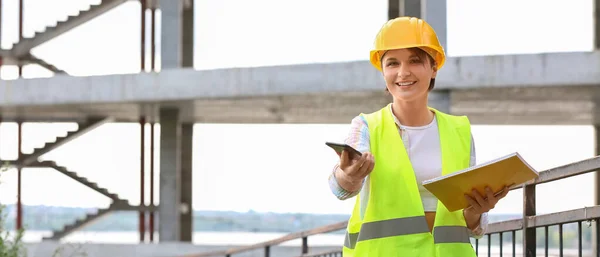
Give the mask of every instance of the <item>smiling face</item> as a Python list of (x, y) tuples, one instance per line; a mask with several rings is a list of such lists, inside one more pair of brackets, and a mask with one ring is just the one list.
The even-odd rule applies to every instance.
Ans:
[(428, 92), (430, 88), (431, 79), (435, 77), (437, 73), (433, 59), (427, 53), (422, 50), (417, 48), (411, 49), (403, 49), (389, 50), (383, 55), (382, 62), (382, 70), (386, 84), (387, 89), (393, 96), (395, 100), (405, 101), (426, 100)]

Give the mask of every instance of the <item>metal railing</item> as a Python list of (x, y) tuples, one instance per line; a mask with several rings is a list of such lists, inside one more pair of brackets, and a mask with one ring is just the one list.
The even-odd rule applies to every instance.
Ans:
[[(559, 245), (557, 250), (559, 256), (584, 256), (583, 241), (583, 222), (595, 223), (595, 239), (596, 245), (600, 245), (600, 206), (596, 206), (548, 214), (536, 215), (536, 199), (535, 190), (538, 185), (600, 170), (600, 156), (546, 170), (541, 172), (538, 178), (522, 185), (511, 188), (513, 190), (523, 188), (523, 218), (499, 222), (491, 223), (484, 238), (474, 240), (474, 246), (478, 255), (480, 254), (480, 241), (485, 239), (487, 246), (486, 256), (538, 256), (537, 228), (544, 228), (544, 256), (551, 256), (549, 250), (549, 228), (554, 226), (558, 227), (558, 234)], [(346, 228), (347, 221), (337, 223), (313, 229), (289, 234), (279, 238), (251, 245), (223, 250), (190, 255), (184, 257), (209, 257), (224, 256), (229, 257), (235, 254), (264, 249), (264, 256), (268, 257), (272, 247), (293, 240), (302, 239), (302, 245), (299, 257), (317, 257), (342, 256), (341, 245), (339, 250), (315, 253), (309, 253), (308, 237), (315, 235), (338, 231)], [(565, 253), (563, 241), (563, 225), (576, 222), (577, 226), (578, 245), (576, 253)], [(506, 255), (504, 249), (504, 234), (510, 234), (511, 255)], [(492, 253), (492, 237), (498, 235), (498, 253)], [(522, 238), (521, 242), (522, 246), (518, 247), (516, 237), (520, 234)]]

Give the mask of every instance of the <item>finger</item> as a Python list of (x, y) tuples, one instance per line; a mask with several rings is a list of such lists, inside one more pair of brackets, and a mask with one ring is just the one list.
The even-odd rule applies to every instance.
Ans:
[(368, 155), (364, 154), (360, 155), (362, 156), (357, 156), (359, 157), (355, 159), (357, 160), (356, 162), (358, 166), (356, 167), (360, 167), (363, 166), (366, 161), (367, 161), (368, 157)]
[(488, 202), (492, 202), (496, 200), (496, 197), (495, 197), (493, 192), (491, 188), (487, 187), (485, 188), (487, 200)]
[(488, 203), (481, 195), (476, 189), (475, 189), (472, 190), (472, 195), (473, 195), (475, 199), (481, 207), (483, 209), (487, 209), (489, 205)]
[(504, 198), (509, 193), (510, 189), (509, 187), (505, 186), (502, 193), (497, 197), (498, 200)]
[(370, 154), (368, 153), (364, 153), (362, 156), (363, 159), (364, 157), (364, 160), (362, 164), (363, 165), (359, 167), (358, 172), (361, 176), (365, 176), (368, 171), (368, 169), (370, 165)]
[(348, 152), (344, 150), (342, 150), (340, 157), (340, 166), (344, 168), (348, 166), (349, 166), (348, 159)]
[(375, 164), (374, 156), (371, 153), (370, 155), (370, 159), (369, 166), (367, 172), (368, 175), (374, 168)]
[(354, 160), (353, 159), (349, 169), (353, 171), (353, 175), (358, 175), (361, 173), (361, 169), (364, 164), (366, 160), (366, 156), (364, 155), (363, 155), (358, 158), (359, 159)]
[(471, 196), (465, 194), (465, 198), (469, 204), (471, 208), (477, 212), (481, 209), (481, 207), (478, 202), (474, 200)]
[(366, 168), (362, 174), (363, 176), (367, 176), (373, 169), (375, 164), (374, 157), (371, 153), (368, 153), (368, 157), (366, 161), (364, 166), (366, 167)]
[(487, 187), (486, 186), (485, 192), (486, 190), (487, 201), (486, 201), (488, 205), (487, 207), (490, 209), (492, 209), (494, 208), (496, 203), (497, 203), (499, 199), (498, 197), (494, 195), (494, 193), (491, 188)]

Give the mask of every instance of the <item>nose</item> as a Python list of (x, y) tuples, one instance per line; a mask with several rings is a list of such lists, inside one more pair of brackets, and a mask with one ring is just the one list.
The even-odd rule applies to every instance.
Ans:
[(411, 73), (409, 69), (408, 65), (401, 65), (398, 72), (398, 76), (402, 78), (403, 78), (407, 77), (411, 75)]

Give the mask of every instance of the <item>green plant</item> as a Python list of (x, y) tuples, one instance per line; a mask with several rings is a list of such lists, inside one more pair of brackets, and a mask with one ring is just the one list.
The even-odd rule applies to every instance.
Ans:
[[(24, 233), (24, 229), (18, 230), (12, 238), (5, 227), (6, 219), (5, 206), (0, 203), (0, 257), (27, 257), (27, 251), (25, 246), (22, 240)], [(66, 245), (72, 247), (69, 257), (75, 257), (77, 256), (84, 257), (88, 255), (82, 250), (83, 246), (81, 245)], [(61, 246), (54, 251), (52, 257), (61, 257), (65, 256), (65, 246)], [(2, 174), (8, 170), (11, 164), (8, 161), (0, 165), (0, 179)], [(1, 178), (0, 181), (1, 184)]]
[[(22, 241), (24, 230), (22, 229), (18, 230), (12, 237), (9, 235), (9, 231), (5, 228), (6, 219), (7, 215), (5, 212), (5, 206), (0, 203), (0, 256), (7, 257), (25, 257), (27, 254), (26, 249)], [(8, 170), (10, 163), (5, 163), (0, 166), (0, 176)]]

